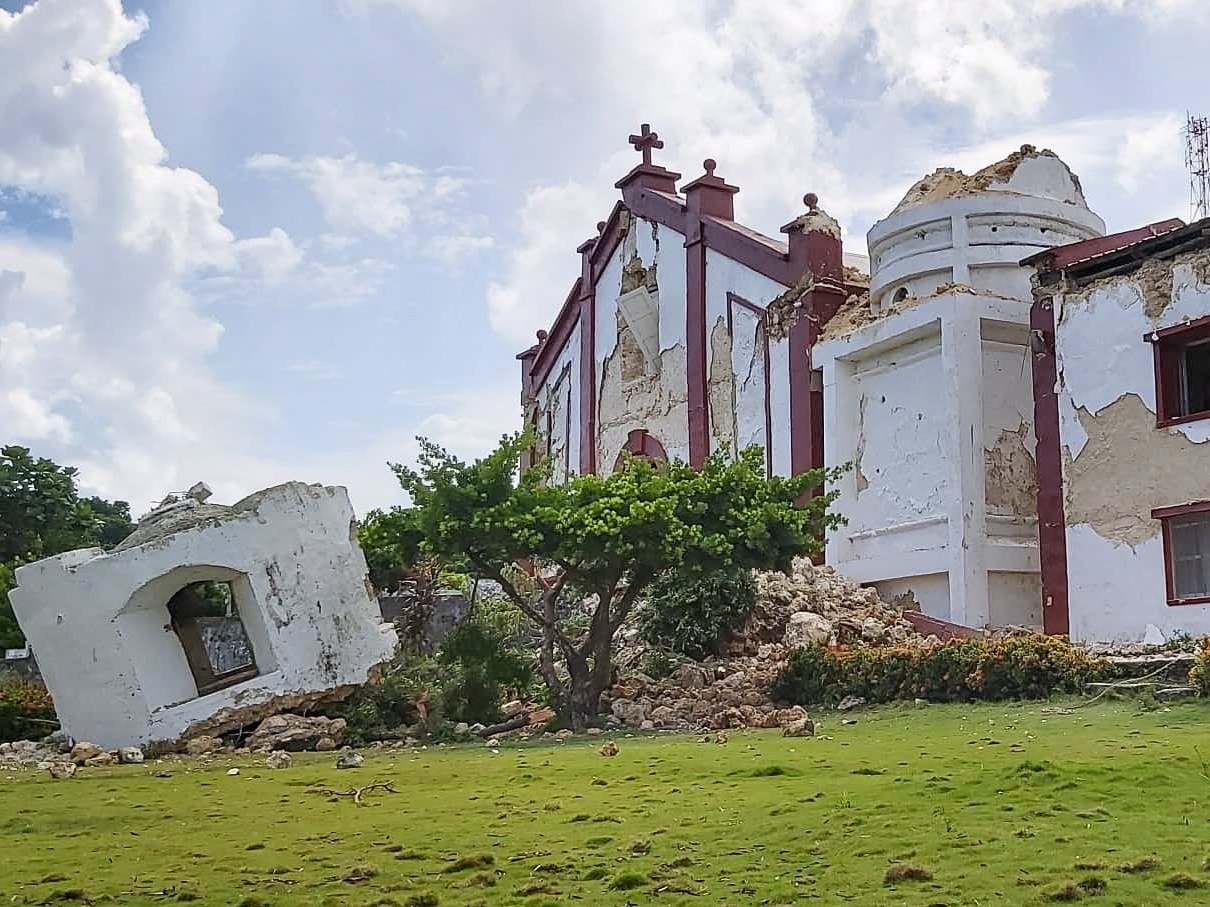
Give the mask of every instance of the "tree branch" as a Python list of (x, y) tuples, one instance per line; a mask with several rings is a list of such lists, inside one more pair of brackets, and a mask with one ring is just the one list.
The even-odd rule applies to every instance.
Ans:
[(643, 572), (633, 577), (631, 581), (618, 604), (614, 619), (611, 622), (611, 636), (624, 623), (643, 589), (650, 583), (652, 577), (651, 573)]

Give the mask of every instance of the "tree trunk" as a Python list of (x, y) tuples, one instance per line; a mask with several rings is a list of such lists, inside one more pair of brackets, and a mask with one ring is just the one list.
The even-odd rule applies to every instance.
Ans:
[[(569, 717), (574, 730), (581, 730), (600, 713), (600, 697), (610, 684), (611, 676), (611, 651), (612, 635), (607, 621), (593, 621), (587, 647), (591, 655), (591, 666), (587, 658), (580, 656), (569, 660), (569, 670), (571, 681), (570, 699), (571, 705)], [(577, 667), (571, 669), (573, 662)]]

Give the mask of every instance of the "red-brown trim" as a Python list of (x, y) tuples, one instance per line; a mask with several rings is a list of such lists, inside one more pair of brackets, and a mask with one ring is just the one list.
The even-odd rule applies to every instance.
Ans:
[(902, 616), (922, 635), (936, 635), (943, 643), (955, 639), (972, 639), (984, 636), (979, 630), (949, 621), (931, 616), (918, 611), (903, 611)]
[(623, 455), (627, 453), (661, 463), (667, 463), (668, 459), (665, 449), (661, 443), (645, 429), (635, 429), (628, 432), (627, 441), (619, 452), (617, 462), (621, 462)]
[(579, 374), (579, 459), (578, 470), (581, 476), (596, 473), (596, 410), (595, 311), (595, 282), (592, 278), (592, 253), (601, 236), (580, 246), (582, 268), (579, 316), (580, 327)]
[(1164, 519), (1179, 516), (1210, 511), (1210, 500), (1200, 500), (1153, 509), (1150, 516), (1155, 519)]
[[(820, 332), (843, 302), (843, 249), (840, 237), (816, 230), (807, 230), (801, 218), (782, 228), (788, 235), (789, 263), (798, 270), (790, 284), (796, 284), (806, 272), (812, 274), (812, 289), (803, 296), (803, 316), (798, 318), (791, 327), (788, 339), (791, 474), (796, 475), (824, 465), (824, 431), (822, 377), (812, 366), (811, 350)], [(814, 211), (818, 199), (811, 192), (803, 199), (809, 210)]]
[(1165, 568), (1166, 598), (1169, 606), (1177, 606), (1210, 604), (1210, 596), (1200, 596), (1182, 599), (1175, 596), (1175, 588), (1174, 567), (1171, 546), (1171, 535), (1169, 523), (1170, 518), (1196, 513), (1210, 512), (1210, 499), (1153, 509), (1151, 513), (1152, 518), (1160, 521), (1161, 528), (1164, 564)]
[(1178, 218), (1172, 218), (1135, 229), (1079, 241), (1051, 248), (1031, 255), (1019, 261), (1021, 265), (1037, 265), (1039, 269), (1044, 271), (1057, 270), (1129, 247), (1145, 240), (1151, 239), (1185, 226), (1184, 222)]
[(707, 245), (703, 237), (701, 213), (690, 205), (686, 210), (685, 254), (686, 282), (686, 363), (688, 452), (689, 464), (695, 468), (701, 468), (709, 455), (709, 421), (707, 379), (706, 280), (706, 261)]
[(1174, 398), (1179, 396), (1179, 366), (1173, 355), (1174, 347), (1182, 348), (1190, 343), (1210, 339), (1210, 316), (1206, 316), (1166, 328), (1150, 331), (1143, 335), (1144, 341), (1152, 344), (1154, 362), (1157, 428), (1165, 428), (1182, 424), (1210, 419), (1210, 409), (1187, 414), (1171, 415), (1176, 409)]
[(568, 340), (579, 318), (579, 292), (581, 281), (577, 278), (563, 304), (551, 332), (541, 343), (533, 363), (531, 388), (536, 392), (538, 388), (542, 387)]
[(1164, 328), (1146, 332), (1142, 337), (1147, 342), (1160, 342), (1192, 332), (1210, 331), (1210, 316), (1204, 316)]
[(732, 292), (727, 291), (727, 324), (728, 334), (734, 343), (733, 312), (735, 305), (748, 310), (758, 315), (762, 345), (764, 386), (764, 414), (766, 473), (768, 477), (772, 477), (772, 443), (771, 382), (771, 358), (766, 309), (743, 298)]
[(703, 221), (703, 231), (707, 247), (787, 287), (795, 285), (802, 272), (793, 273), (787, 249), (776, 240), (743, 230), (739, 225), (722, 221), (714, 218), (706, 217)]
[(1056, 387), (1057, 373), (1053, 297), (1035, 299), (1030, 312), (1034, 406), (1035, 452), (1038, 480), (1037, 503), (1039, 548), (1044, 632), (1051, 635), (1067, 635), (1070, 629), (1068, 572), (1059, 409)]

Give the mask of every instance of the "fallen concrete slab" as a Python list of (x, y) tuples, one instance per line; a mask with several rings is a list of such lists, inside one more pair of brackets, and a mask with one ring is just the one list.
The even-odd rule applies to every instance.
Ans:
[(393, 627), (383, 622), (368, 583), (365, 559), (357, 542), (352, 508), (345, 488), (291, 482), (263, 490), (229, 507), (205, 503), (209, 492), (199, 485), (188, 495), (171, 498), (141, 521), (135, 533), (113, 552), (83, 548), (20, 567), (10, 598), (18, 620), (36, 655), (66, 735), (108, 748), (175, 740), (195, 733), (215, 734), (349, 693), (394, 653), (397, 642)]

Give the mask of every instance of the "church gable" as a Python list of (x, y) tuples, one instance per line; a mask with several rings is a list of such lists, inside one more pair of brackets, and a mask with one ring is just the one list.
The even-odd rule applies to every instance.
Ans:
[[(580, 245), (582, 273), (549, 333), (540, 331), (538, 344), (521, 354), (525, 400), (532, 411), (571, 343), (579, 343), (578, 371), (574, 381), (579, 435), (574, 472), (608, 472), (636, 431), (671, 457), (699, 466), (714, 451), (736, 452), (752, 442), (766, 448), (770, 470), (788, 474), (810, 468), (823, 445), (809, 437), (820, 405), (812, 404), (808, 349), (821, 321), (810, 316), (818, 309), (832, 311), (845, 296), (839, 230), (808, 194), (808, 212), (783, 227), (786, 241), (775, 240), (734, 222), (733, 197), (739, 190), (717, 175), (714, 160), (704, 161), (703, 174), (677, 191), (680, 175), (652, 162), (652, 151), (664, 145), (647, 125), (629, 140), (642, 155), (641, 162), (616, 184), (623, 197), (596, 235)], [(783, 334), (775, 337), (764, 309), (789, 294), (795, 298), (777, 320)], [(529, 420), (542, 433), (542, 420)]]

